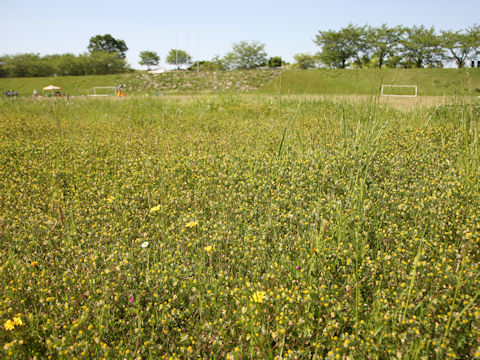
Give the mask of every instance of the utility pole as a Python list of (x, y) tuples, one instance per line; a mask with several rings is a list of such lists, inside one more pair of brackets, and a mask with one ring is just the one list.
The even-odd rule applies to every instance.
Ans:
[(197, 73), (199, 73), (199, 35), (197, 32)]

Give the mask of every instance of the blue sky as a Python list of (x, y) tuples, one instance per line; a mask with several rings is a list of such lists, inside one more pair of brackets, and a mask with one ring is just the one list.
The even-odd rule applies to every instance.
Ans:
[(85, 0), (81, 1), (39, 0), (0, 0), (0, 21), (2, 34), (0, 38), (0, 54), (11, 54), (27, 52), (46, 54), (71, 52), (77, 54), (85, 52), (91, 36), (109, 33), (116, 38), (124, 40), (129, 48), (126, 59), (135, 68), (140, 68), (138, 55), (141, 50), (154, 50), (160, 55), (162, 66), (166, 67), (164, 61), (169, 50), (176, 47), (187, 50), (195, 59), (208, 60), (217, 54), (222, 56), (231, 49), (232, 43), (244, 40), (257, 40), (265, 43), (268, 56), (279, 56), (291, 62), (294, 54), (301, 52), (315, 53), (319, 48), (311, 41), (319, 30), (338, 29), (352, 23), (359, 25), (419, 25), (434, 26), (438, 29), (461, 29), (480, 22), (480, 2), (471, 0), (408, 0), (386, 1), (371, 0), (355, 1), (349, 0), (311, 1), (307, 0), (287, 1), (253, 0), (233, 1), (196, 1), (186, 0), (182, 2), (164, 1)]

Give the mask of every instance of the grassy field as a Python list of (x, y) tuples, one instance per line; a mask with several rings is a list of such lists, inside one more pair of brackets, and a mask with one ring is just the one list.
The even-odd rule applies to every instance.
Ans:
[(391, 85), (418, 85), (418, 96), (450, 96), (459, 95), (480, 96), (480, 69), (474, 68), (460, 70), (454, 69), (353, 69), (346, 70), (314, 69), (305, 71), (286, 71), (261, 87), (261, 92), (277, 92), (295, 94), (361, 95), (368, 95), (379, 96), (382, 84)]
[(117, 359), (202, 358), (304, 359), (480, 358), (480, 276), (479, 104), (458, 97), (445, 103), (400, 109), (371, 98), (360, 102), (297, 97), (235, 95), (167, 98), (0, 100), (0, 287), (0, 358)]
[(259, 92), (270, 94), (297, 94), (378, 96), (382, 85), (418, 85), (418, 96), (480, 96), (480, 69), (474, 69), (368, 69), (346, 70), (319, 69), (296, 71), (266, 70), (200, 72), (188, 71), (170, 72), (154, 75), (140, 71), (130, 74), (95, 76), (73, 76), (42, 78), (0, 78), (0, 92), (2, 97), (7, 90), (16, 90), (24, 97), (32, 94), (34, 89), (40, 92), (43, 87), (53, 84), (61, 87), (64, 94), (77, 95), (88, 95), (95, 86), (111, 86), (126, 85), (126, 93), (131, 96), (164, 94), (169, 95), (175, 94), (238, 93)]
[(272, 70), (260, 70), (255, 71), (203, 72), (197, 73), (193, 71), (176, 71), (153, 75), (143, 71), (128, 74), (85, 76), (75, 76), (24, 78), (0, 78), (0, 93), (2, 97), (7, 90), (18, 91), (22, 98), (31, 95), (36, 88), (40, 95), (42, 88), (51, 84), (61, 87), (62, 94), (77, 95), (85, 95), (93, 93), (93, 87), (126, 85), (125, 90), (127, 95), (144, 95), (190, 93), (247, 92), (256, 90), (272, 78), (278, 76), (278, 71)]

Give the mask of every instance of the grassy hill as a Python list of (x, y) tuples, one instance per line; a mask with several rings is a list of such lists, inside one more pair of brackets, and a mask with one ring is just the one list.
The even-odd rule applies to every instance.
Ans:
[(285, 71), (265, 70), (201, 72), (184, 71), (170, 72), (155, 75), (142, 72), (127, 74), (92, 76), (74, 76), (39, 78), (0, 78), (0, 90), (2, 94), (9, 90), (17, 90), (21, 96), (32, 94), (34, 88), (38, 91), (50, 84), (60, 86), (63, 93), (74, 95), (86, 95), (96, 86), (115, 86), (125, 83), (127, 95), (152, 95), (164, 93), (169, 94), (232, 92), (246, 92), (259, 91), (265, 93), (317, 94), (332, 95), (378, 95), (382, 84), (405, 85), (418, 85), (418, 96), (469, 95), (480, 96), (480, 69), (459, 69), (350, 69), (346, 70), (326, 69), (299, 70)]
[(32, 78), (0, 78), (0, 90), (2, 95), (8, 90), (18, 91), (21, 96), (32, 94), (34, 89), (40, 92), (43, 87), (53, 84), (62, 88), (62, 93), (67, 93), (71, 95), (87, 95), (93, 87), (106, 86), (117, 86), (121, 84), (126, 84), (126, 93), (130, 95), (170, 93), (212, 92), (233, 91), (246, 92), (256, 90), (277, 75), (280, 72), (273, 70), (259, 70), (253, 71), (209, 72), (177, 71), (154, 75), (144, 72), (137, 72), (129, 74), (86, 76), (42, 77)]
[(454, 95), (480, 95), (480, 69), (471, 69), (349, 69), (345, 70), (321, 69), (286, 71), (276, 78), (271, 80), (260, 88), (260, 92), (276, 92), (298, 94), (319, 94), (342, 95), (346, 94), (371, 95), (379, 95), (382, 84), (403, 85), (418, 85), (418, 96), (426, 95), (431, 96)]

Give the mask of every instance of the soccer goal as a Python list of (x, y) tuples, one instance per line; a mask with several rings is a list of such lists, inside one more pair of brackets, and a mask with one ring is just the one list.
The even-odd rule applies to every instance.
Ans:
[(116, 94), (116, 87), (93, 87), (93, 88), (90, 94), (87, 95), (90, 96), (95, 97), (104, 96), (115, 96)]
[(417, 97), (418, 92), (417, 85), (382, 85), (381, 90), (381, 96), (398, 97)]

